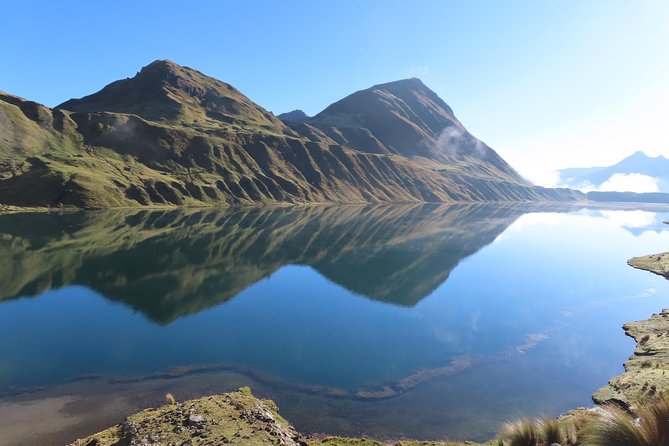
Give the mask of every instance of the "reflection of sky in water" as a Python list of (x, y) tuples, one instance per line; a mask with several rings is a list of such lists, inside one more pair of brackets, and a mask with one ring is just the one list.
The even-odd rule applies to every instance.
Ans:
[[(58, 383), (85, 373), (120, 374), (147, 374), (176, 365), (225, 363), (249, 366), (279, 378), (312, 384), (341, 387), (350, 390), (396, 381), (419, 368), (439, 368), (455, 357), (468, 356), (475, 360), (472, 369), (445, 380), (439, 403), (424, 398), (419, 404), (435, 404), (435, 409), (446, 410), (445, 402), (456, 397), (447, 382), (458, 383), (457, 399), (473, 399), (478, 387), (496, 393), (496, 403), (512, 408), (550, 413), (589, 403), (590, 394), (619, 372), (633, 345), (619, 327), (626, 321), (645, 318), (667, 305), (669, 284), (656, 276), (627, 267), (625, 261), (631, 257), (669, 249), (669, 231), (659, 230), (669, 214), (638, 211), (581, 211), (570, 213), (534, 213), (522, 215), (489, 245), (460, 262), (448, 279), (412, 308), (377, 302), (354, 294), (326, 279), (309, 266), (284, 266), (270, 276), (249, 287), (228, 302), (160, 327), (123, 305), (110, 302), (88, 288), (73, 286), (46, 292), (40, 297), (0, 303), (0, 337), (16, 341), (3, 345), (0, 366), (0, 388)], [(537, 404), (530, 409), (517, 402), (525, 393)], [(634, 235), (627, 228), (650, 229)]]
[(557, 225), (575, 215), (581, 216), (597, 220), (601, 224), (625, 229), (635, 236), (637, 236), (647, 231), (654, 232), (660, 232), (669, 230), (669, 225), (664, 223), (669, 215), (669, 208), (663, 213), (644, 210), (591, 210), (585, 209), (580, 211), (567, 214), (559, 213), (530, 213), (522, 216), (510, 226), (500, 237), (504, 238), (514, 232), (521, 230), (527, 226), (540, 224), (548, 226), (552, 226)]
[(657, 224), (657, 213), (653, 212), (636, 210), (638, 211), (606, 211), (604, 210), (599, 213), (609, 221), (614, 224), (622, 227), (631, 228), (644, 228), (655, 227)]

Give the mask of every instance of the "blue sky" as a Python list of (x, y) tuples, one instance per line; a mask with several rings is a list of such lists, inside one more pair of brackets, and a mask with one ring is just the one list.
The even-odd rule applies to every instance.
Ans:
[(665, 1), (451, 1), (247, 1), (241, 2), (205, 1), (93, 1), (26, 1), (2, 4), (0, 89), (52, 106), (71, 98), (90, 94), (113, 80), (129, 77), (154, 59), (170, 59), (231, 83), (261, 105), (278, 114), (298, 107), (313, 115), (340, 97), (375, 84), (416, 75), (448, 102), (464, 125), (531, 179), (548, 184), (555, 168), (613, 163), (637, 150), (669, 156), (669, 132), (666, 123), (669, 116), (669, 2)]

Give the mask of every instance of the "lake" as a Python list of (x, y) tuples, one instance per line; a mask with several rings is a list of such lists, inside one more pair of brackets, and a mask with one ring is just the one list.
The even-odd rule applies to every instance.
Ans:
[[(19, 438), (58, 444), (120, 421), (131, 412), (161, 402), (168, 391), (181, 400), (249, 385), (256, 395), (275, 399), (283, 415), (303, 432), (400, 438), (485, 440), (493, 437), (502, 421), (518, 416), (558, 415), (571, 408), (592, 405), (591, 394), (620, 372), (635, 343), (620, 328), (624, 322), (645, 318), (669, 305), (669, 281), (626, 265), (627, 258), (669, 250), (669, 207), (596, 209), (542, 205), (419, 206), (357, 206), (207, 210), (129, 210), (0, 214), (0, 431), (10, 432), (0, 444), (22, 444)], [(36, 428), (31, 416), (54, 419)]]

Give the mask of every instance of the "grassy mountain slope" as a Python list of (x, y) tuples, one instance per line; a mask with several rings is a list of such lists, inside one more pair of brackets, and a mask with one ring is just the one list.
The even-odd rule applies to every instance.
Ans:
[[(196, 206), (212, 204), (414, 202), (561, 200), (581, 199), (582, 195), (568, 190), (551, 190), (529, 186), (496, 153), (464, 131), (455, 138), (438, 134), (446, 129), (464, 130), (445, 103), (417, 80), (385, 84), (391, 98), (385, 101), (343, 100), (349, 111), (358, 106), (361, 120), (374, 138), (337, 138), (337, 133), (350, 134), (348, 125), (343, 120), (339, 131), (331, 123), (341, 117), (342, 104), (338, 102), (299, 128), (291, 128), (228, 84), (168, 61), (157, 61), (142, 69), (135, 77), (112, 83), (95, 94), (65, 102), (54, 110), (7, 94), (0, 94), (0, 203), (23, 206), (71, 206), (89, 208), (124, 206)], [(400, 120), (408, 131), (395, 131)], [(382, 126), (387, 119), (390, 130)]]
[(356, 92), (326, 108), (307, 123), (319, 129), (333, 140), (363, 152), (395, 154), (411, 157), (422, 157), (458, 167), (470, 173), (484, 174), (488, 172), (493, 176), (522, 184), (527, 184), (496, 152), (470, 134), (454, 115), (453, 111), (441, 98), (418, 79), (412, 78), (378, 85)]

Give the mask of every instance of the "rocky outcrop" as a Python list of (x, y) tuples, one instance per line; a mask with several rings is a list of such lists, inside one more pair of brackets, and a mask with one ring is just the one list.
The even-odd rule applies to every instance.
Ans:
[(74, 441), (70, 446), (128, 446), (163, 445), (226, 445), (231, 444), (243, 446), (268, 445), (295, 446), (306, 446), (306, 442), (287, 421), (281, 417), (273, 401), (256, 399), (248, 388), (242, 388), (240, 391), (172, 404), (157, 408), (148, 409), (128, 417), (123, 423), (86, 438)]
[(633, 338), (637, 343), (634, 353), (624, 364), (625, 369), (624, 373), (611, 379), (608, 384), (593, 395), (593, 399), (598, 405), (613, 402), (628, 408), (638, 401), (643, 401), (669, 389), (669, 309), (665, 309), (661, 313), (652, 315), (648, 320), (626, 323), (623, 327), (625, 334)]
[(669, 279), (669, 252), (637, 257), (628, 260), (629, 265), (635, 268), (647, 271), (657, 274)]
[(286, 446), (449, 446), (467, 445), (476, 446), (475, 442), (458, 443), (454, 442), (403, 440), (387, 442), (366, 438), (348, 438), (323, 435), (306, 436), (299, 433), (278, 413), (278, 409), (274, 402), (255, 398), (247, 386), (236, 392), (221, 394), (145, 410), (130, 416), (122, 423), (88, 437), (74, 441), (68, 446), (147, 446), (151, 445), (180, 446), (220, 446), (224, 445), (253, 446), (277, 445)]

